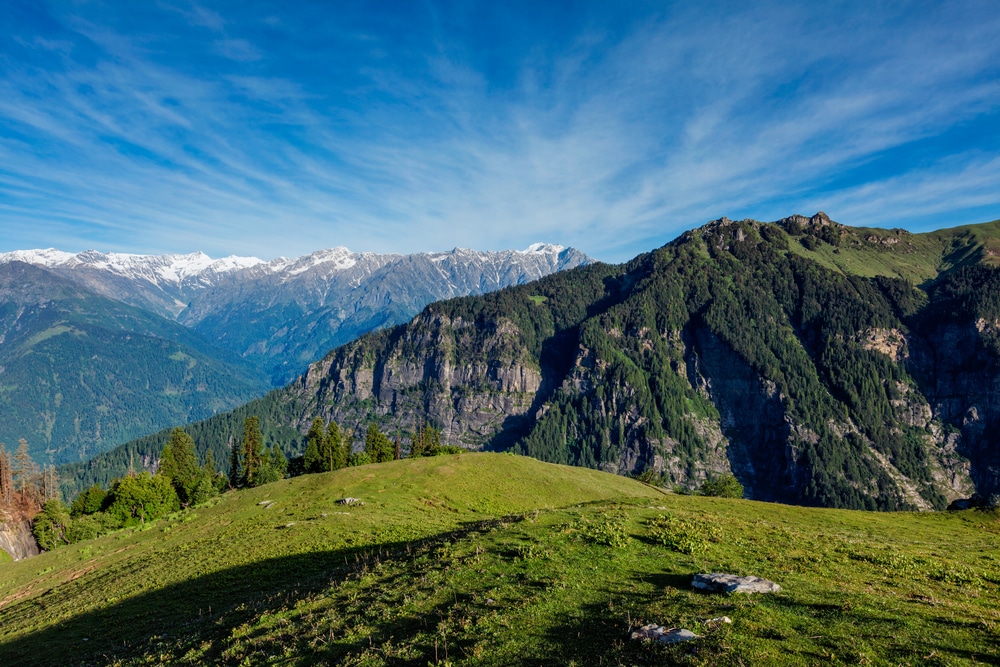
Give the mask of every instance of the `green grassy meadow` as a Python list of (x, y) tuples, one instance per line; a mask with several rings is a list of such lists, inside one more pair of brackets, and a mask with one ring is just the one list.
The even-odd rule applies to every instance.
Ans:
[[(669, 494), (622, 477), (507, 455), (465, 454), (350, 468), (235, 492), (142, 529), (121, 532), (0, 567), (0, 665), (150, 664), (537, 665), (945, 665), (1000, 664), (1000, 516), (989, 512), (872, 514)], [(754, 574), (777, 581), (785, 590), (771, 596), (705, 595), (690, 590), (691, 575), (707, 570)], [(630, 641), (628, 632), (646, 623), (685, 627), (704, 636), (697, 642), (668, 647)], [(363, 499), (364, 506), (336, 505), (345, 495)], [(726, 614), (732, 625), (705, 622)]]

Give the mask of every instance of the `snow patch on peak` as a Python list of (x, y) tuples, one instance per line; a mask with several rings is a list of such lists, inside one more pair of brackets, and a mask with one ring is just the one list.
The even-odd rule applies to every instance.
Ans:
[(206, 269), (218, 273), (224, 273), (232, 271), (236, 271), (260, 265), (265, 264), (264, 260), (254, 257), (244, 257), (232, 255), (213, 261)]
[(46, 249), (18, 250), (4, 253), (0, 253), (0, 263), (7, 263), (15, 261), (19, 261), (31, 264), (51, 267), (60, 265), (73, 259), (76, 254), (57, 250), (53, 248)]
[(187, 254), (146, 255), (123, 253), (106, 253), (91, 249), (75, 254), (51, 249), (18, 251), (0, 254), (0, 263), (12, 261), (23, 261), (40, 266), (73, 268), (82, 267), (94, 269), (130, 278), (143, 279), (154, 283), (165, 282), (179, 283), (187, 279), (196, 278), (206, 272), (218, 274), (242, 269), (262, 263), (262, 260), (252, 257), (241, 257), (231, 256), (216, 261), (201, 251)]
[(524, 250), (516, 251), (520, 254), (526, 254), (543, 255), (552, 254), (556, 255), (565, 250), (564, 246), (556, 244), (538, 243), (534, 243)]
[(334, 269), (339, 270), (349, 269), (357, 264), (358, 256), (342, 245), (334, 248), (320, 250), (307, 255), (292, 259), (278, 258), (270, 263), (269, 267), (272, 271), (284, 273), (288, 275), (298, 275), (318, 266), (332, 264)]

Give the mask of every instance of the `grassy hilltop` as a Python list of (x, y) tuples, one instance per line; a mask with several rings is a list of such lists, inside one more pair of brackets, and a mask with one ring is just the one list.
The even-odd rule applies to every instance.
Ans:
[[(506, 455), (464, 454), (353, 468), (297, 478), (223, 496), (212, 504), (150, 525), (74, 545), (0, 568), (0, 665), (144, 664), (547, 665), (681, 664), (686, 665), (832, 664), (907, 665), (1000, 664), (1000, 518), (992, 512), (874, 514), (668, 494), (620, 476)], [(708, 570), (765, 576), (783, 585), (781, 594), (757, 597), (705, 595), (690, 591), (690, 575)], [(629, 630), (646, 623), (687, 627), (705, 638), (672, 648), (630, 642)], [(339, 506), (335, 501), (348, 495), (364, 500), (364, 506)], [(705, 620), (725, 615), (734, 623), (714, 627)]]

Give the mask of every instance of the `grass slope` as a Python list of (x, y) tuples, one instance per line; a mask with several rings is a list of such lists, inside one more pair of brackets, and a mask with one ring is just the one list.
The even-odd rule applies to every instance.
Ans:
[[(504, 455), (467, 454), (362, 467), (294, 479), (223, 497), (213, 505), (157, 523), (146, 530), (126, 531), (0, 568), (0, 664), (277, 664), (414, 665), (816, 664), (929, 665), (999, 664), (1000, 594), (1000, 521), (994, 513), (872, 514), (666, 494), (619, 476)], [(703, 571), (753, 573), (782, 583), (783, 593), (760, 597), (705, 595), (690, 591), (690, 575)], [(629, 630), (648, 622), (687, 627), (705, 636), (699, 642), (669, 648), (628, 641)], [(649, 521), (670, 514), (674, 519), (679, 552), (650, 539)], [(335, 505), (345, 495), (364, 499), (363, 508)], [(704, 621), (726, 614), (734, 624), (713, 626)]]
[(820, 243), (814, 250), (807, 250), (802, 244), (803, 236), (790, 238), (789, 247), (792, 252), (817, 262), (826, 267), (846, 274), (866, 277), (883, 276), (904, 278), (915, 285), (923, 285), (954, 268), (982, 263), (992, 266), (1000, 265), (1000, 221), (970, 225), (914, 234), (901, 230), (854, 227), (842, 227), (843, 241), (840, 247)]

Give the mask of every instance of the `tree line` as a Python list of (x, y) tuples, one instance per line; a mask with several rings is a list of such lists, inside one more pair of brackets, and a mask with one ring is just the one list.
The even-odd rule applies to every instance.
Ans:
[[(260, 486), (292, 476), (333, 471), (341, 468), (389, 461), (403, 457), (401, 433), (392, 440), (373, 423), (368, 426), (362, 451), (353, 452), (351, 434), (343, 432), (338, 422), (315, 418), (305, 438), (305, 454), (290, 461), (276, 441), (266, 445), (259, 417), (252, 416), (245, 419), (241, 439), (231, 438), (228, 474), (219, 473), (214, 455), (209, 448), (200, 463), (194, 439), (181, 427), (174, 428), (162, 452), (155, 472), (130, 470), (123, 478), (112, 480), (107, 489), (96, 483), (79, 493), (67, 507), (58, 495), (58, 479), (52, 466), (40, 472), (27, 454), (27, 443), (23, 441), (13, 459), (0, 442), (0, 501), (7, 506), (23, 497), (32, 499), (33, 532), (40, 547), (47, 551), (121, 529), (145, 524), (182, 509), (202, 504), (226, 491)], [(410, 435), (409, 458), (462, 452), (461, 448), (441, 445), (440, 431), (422, 422)]]

